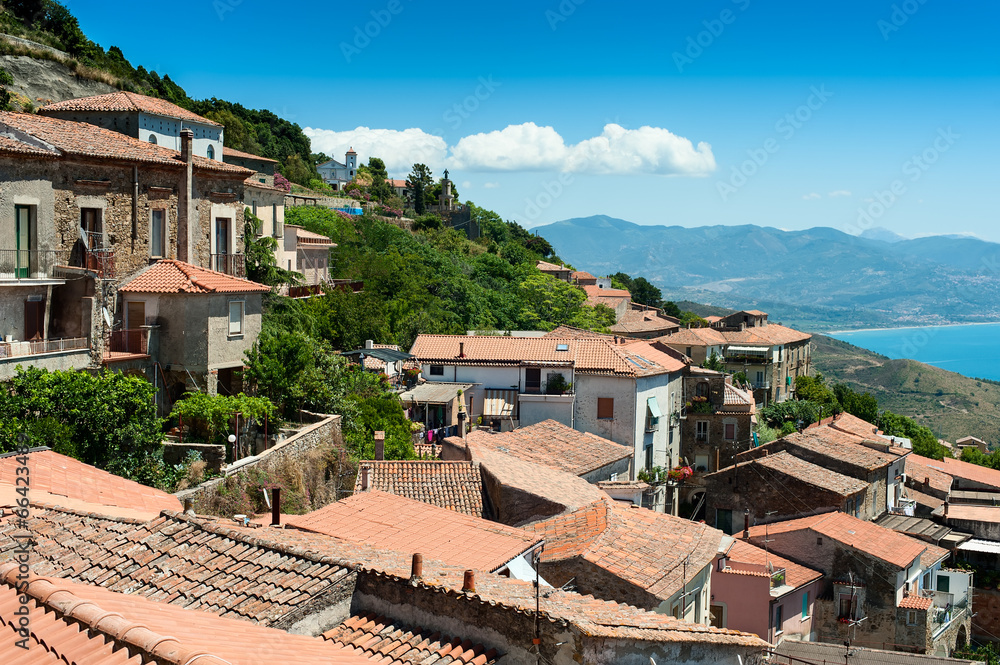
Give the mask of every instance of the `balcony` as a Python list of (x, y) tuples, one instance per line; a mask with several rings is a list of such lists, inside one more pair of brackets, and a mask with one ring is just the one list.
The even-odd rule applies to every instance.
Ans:
[(241, 278), (245, 278), (245, 260), (243, 254), (239, 254), (220, 253), (210, 255), (210, 269), (235, 277)]
[(103, 363), (126, 360), (139, 359), (148, 357), (148, 348), (149, 328), (141, 329), (127, 329), (114, 331), (108, 334), (103, 354)]
[(87, 232), (81, 231), (81, 238), (85, 241), (84, 268), (96, 273), (103, 278), (114, 279), (115, 273), (114, 250), (110, 247), (105, 247), (103, 232)]
[(70, 338), (43, 340), (15, 341), (8, 342), (0, 341), (0, 359), (38, 355), (68, 351), (87, 350), (89, 346), (88, 338), (84, 337)]
[(28, 249), (30, 250), (2, 249), (0, 253), (0, 281), (17, 280), (44, 280), (53, 279), (55, 265), (67, 263), (68, 254), (64, 251)]

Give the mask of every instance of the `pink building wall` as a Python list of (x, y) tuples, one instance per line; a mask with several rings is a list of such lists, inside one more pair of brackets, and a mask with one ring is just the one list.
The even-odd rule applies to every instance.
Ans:
[(711, 586), (712, 594), (711, 605), (723, 605), (725, 609), (725, 622), (721, 627), (754, 633), (766, 639), (768, 635), (770, 592), (770, 577), (719, 571), (717, 561), (713, 568)]

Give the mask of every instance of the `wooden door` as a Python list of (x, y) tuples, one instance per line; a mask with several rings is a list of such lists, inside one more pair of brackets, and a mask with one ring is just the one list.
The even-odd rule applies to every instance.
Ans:
[(145, 324), (145, 303), (142, 301), (127, 301), (126, 322), (126, 329), (138, 329)]
[(24, 340), (41, 340), (44, 336), (44, 323), (45, 301), (25, 301), (24, 330)]

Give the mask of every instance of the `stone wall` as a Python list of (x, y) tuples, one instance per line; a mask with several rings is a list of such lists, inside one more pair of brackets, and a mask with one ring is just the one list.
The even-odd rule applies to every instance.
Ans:
[(573, 583), (578, 593), (627, 604), (649, 610), (655, 610), (664, 600), (579, 556), (561, 561), (543, 561), (538, 573), (547, 581), (555, 587), (559, 587), (575, 578)]
[(496, 521), (512, 526), (516, 526), (529, 521), (533, 521), (559, 514), (564, 511), (565, 507), (528, 491), (505, 485), (489, 472), (485, 466), (480, 466), (484, 487), (491, 504), (496, 510)]
[(976, 588), (973, 599), (973, 611), (976, 616), (971, 623), (971, 636), (981, 642), (996, 642), (1000, 631), (1000, 590)]
[(165, 463), (174, 465), (183, 463), (191, 452), (197, 452), (206, 464), (207, 468), (217, 473), (221, 472), (222, 465), (225, 461), (226, 455), (225, 446), (199, 443), (188, 443), (166, 442), (163, 447), (163, 459)]
[[(294, 435), (272, 447), (259, 455), (241, 460), (239, 464), (231, 465), (226, 471), (227, 476), (242, 470), (253, 468), (271, 470), (290, 460), (296, 460), (312, 449), (326, 445), (342, 445), (341, 425), (342, 417), (337, 415), (314, 414), (303, 411), (302, 416), (305, 421), (315, 421), (303, 427)], [(213, 479), (193, 488), (176, 493), (177, 497), (182, 500), (190, 498), (195, 501), (196, 506), (210, 493), (216, 492), (224, 477)]]

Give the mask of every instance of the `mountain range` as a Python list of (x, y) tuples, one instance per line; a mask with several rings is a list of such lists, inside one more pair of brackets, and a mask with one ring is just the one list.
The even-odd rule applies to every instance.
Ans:
[(690, 300), (723, 307), (761, 309), (787, 324), (817, 330), (852, 327), (922, 325), (967, 322), (1000, 321), (1000, 245), (967, 236), (936, 236), (908, 239), (879, 228), (857, 237), (825, 226), (795, 232), (757, 225), (687, 227), (675, 226), (645, 226), (602, 215), (560, 221), (534, 229), (551, 243), (560, 257), (577, 268), (601, 275), (621, 271), (634, 276), (644, 276), (663, 290), (665, 299)]

